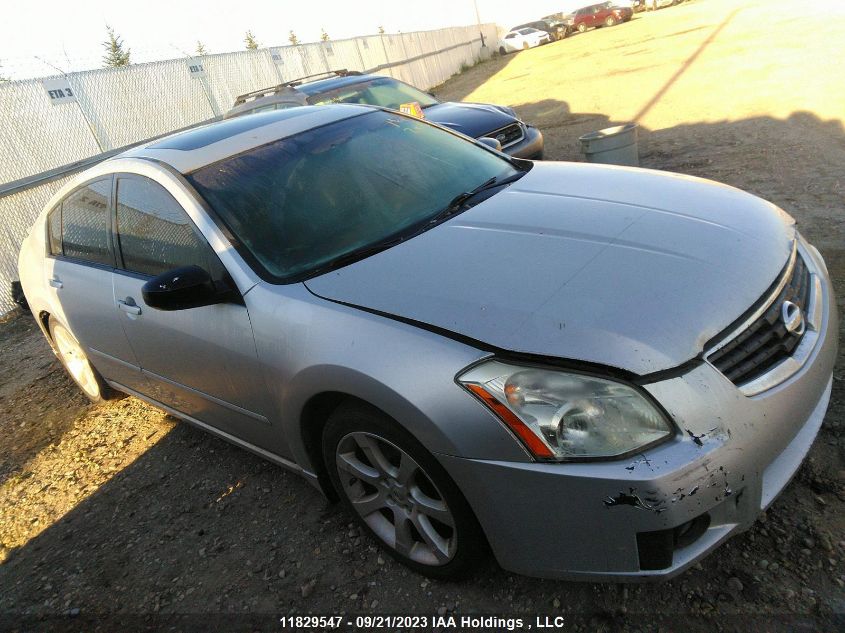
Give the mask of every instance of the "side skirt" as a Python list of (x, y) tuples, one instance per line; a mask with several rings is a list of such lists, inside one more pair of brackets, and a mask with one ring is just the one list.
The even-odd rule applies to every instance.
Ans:
[(167, 406), (117, 382), (107, 381), (109, 385), (115, 389), (133, 396), (163, 410), (169, 414), (198, 428), (259, 456), (277, 465), (303, 477), (325, 497), (325, 493), (320, 485), (316, 474), (306, 470), (296, 463), (238, 438), (232, 435)]

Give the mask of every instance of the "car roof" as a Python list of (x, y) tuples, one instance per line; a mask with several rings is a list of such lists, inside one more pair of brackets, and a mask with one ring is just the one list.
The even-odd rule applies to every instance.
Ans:
[(174, 134), (122, 153), (109, 160), (123, 158), (141, 158), (162, 162), (185, 174), (207, 165), (265, 144), (318, 127), (378, 110), (374, 106), (344, 104), (340, 105), (306, 106), (257, 113), (216, 122)]
[(295, 86), (296, 89), (308, 95), (312, 95), (342, 87), (370, 81), (377, 79), (392, 79), (389, 77), (374, 75), (349, 75), (347, 76), (334, 77), (310, 82)]

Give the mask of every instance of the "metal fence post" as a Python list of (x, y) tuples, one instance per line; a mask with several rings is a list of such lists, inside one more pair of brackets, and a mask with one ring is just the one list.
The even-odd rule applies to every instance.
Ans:
[(367, 70), (361, 51), (359, 42), (359, 38), (352, 38), (360, 61), (360, 69), (363, 73), (363, 71)]

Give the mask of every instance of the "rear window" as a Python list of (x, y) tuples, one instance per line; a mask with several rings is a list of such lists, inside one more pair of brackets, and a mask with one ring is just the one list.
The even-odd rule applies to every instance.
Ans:
[(62, 234), (62, 251), (65, 256), (103, 264), (112, 264), (112, 258), (108, 248), (109, 236), (109, 200), (111, 185), (111, 179), (94, 182), (82, 187), (71, 194), (63, 201), (61, 214)]
[(61, 205), (57, 205), (50, 212), (47, 219), (48, 235), (48, 250), (51, 255), (62, 255), (61, 218)]

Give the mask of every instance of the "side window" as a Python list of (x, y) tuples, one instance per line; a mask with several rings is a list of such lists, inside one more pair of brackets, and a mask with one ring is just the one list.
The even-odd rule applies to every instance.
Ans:
[(205, 240), (197, 234), (185, 211), (161, 185), (143, 177), (118, 178), (117, 193), (117, 233), (124, 268), (130, 271), (153, 276), (181, 266), (196, 265), (206, 269), (213, 275), (217, 271), (209, 269), (209, 263), (216, 260)]
[(50, 255), (62, 255), (61, 216), (61, 203), (50, 211), (47, 219), (48, 241), (48, 250)]
[(62, 202), (61, 218), (63, 255), (98, 263), (112, 265), (112, 258), (108, 248), (109, 234), (108, 230), (109, 218), (109, 198), (111, 186), (111, 178), (90, 183), (71, 194)]

